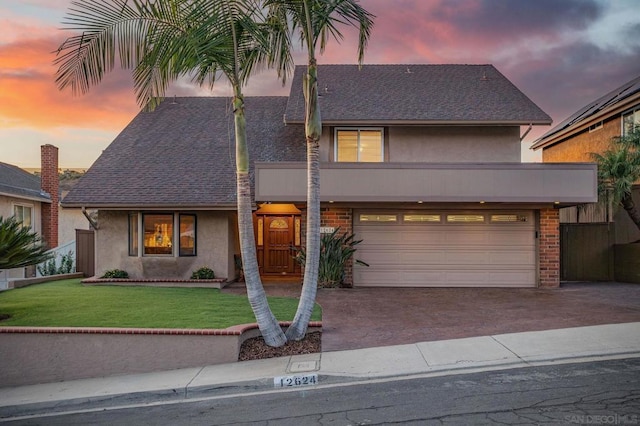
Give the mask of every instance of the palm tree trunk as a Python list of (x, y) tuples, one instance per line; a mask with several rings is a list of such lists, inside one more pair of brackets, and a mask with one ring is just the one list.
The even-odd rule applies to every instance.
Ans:
[(621, 199), (621, 203), (623, 207), (637, 227), (640, 231), (640, 213), (637, 209), (632, 197), (632, 193), (628, 193)]
[(310, 318), (315, 304), (318, 282), (318, 272), (320, 253), (320, 185), (319, 144), (322, 126), (318, 100), (317, 77), (317, 66), (315, 59), (311, 59), (307, 69), (307, 73), (303, 81), (306, 106), (305, 128), (307, 147), (307, 218), (306, 241), (306, 256), (304, 280), (298, 307), (293, 321), (286, 333), (288, 340), (300, 340), (305, 336)]
[(233, 100), (236, 144), (237, 197), (238, 213), (238, 226), (242, 259), (248, 298), (260, 330), (266, 344), (275, 347), (282, 346), (286, 341), (286, 337), (279, 324), (269, 307), (265, 292), (260, 278), (257, 260), (253, 226), (252, 205), (249, 171), (249, 158), (246, 137), (246, 124), (243, 95), (237, 93)]

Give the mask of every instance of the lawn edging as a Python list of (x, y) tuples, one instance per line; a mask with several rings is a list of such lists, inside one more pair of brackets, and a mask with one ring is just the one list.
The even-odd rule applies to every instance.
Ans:
[[(242, 343), (247, 339), (260, 336), (257, 324), (242, 324), (223, 329), (153, 329), (131, 328), (57, 327), (0, 327), (0, 375), (3, 379), (0, 386), (9, 387), (80, 379), (161, 371), (210, 365), (237, 362)], [(309, 325), (309, 332), (322, 331), (322, 323), (313, 320)], [(280, 322), (285, 330), (291, 322)]]
[(8, 289), (20, 288), (36, 284), (39, 284), (53, 281), (57, 281), (75, 278), (81, 278), (85, 275), (81, 272), (75, 272), (77, 273), (60, 274), (54, 275), (50, 275), (39, 277), (10, 279), (8, 282)]

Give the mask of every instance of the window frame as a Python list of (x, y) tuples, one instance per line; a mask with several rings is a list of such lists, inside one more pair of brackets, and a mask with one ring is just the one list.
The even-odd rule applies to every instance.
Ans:
[[(178, 257), (193, 257), (197, 256), (197, 215), (193, 213), (178, 213), (177, 216), (178, 224), (177, 228), (178, 244)], [(183, 254), (183, 250), (180, 232), (180, 227), (182, 223), (182, 217), (189, 217), (193, 218), (193, 253), (189, 254)]]
[[(334, 127), (333, 144), (333, 161), (339, 163), (349, 163), (346, 161), (339, 161), (338, 156), (339, 144), (338, 135), (340, 131), (357, 131), (357, 158), (356, 162), (361, 163), (370, 163), (385, 162), (385, 136), (384, 127), (375, 127)], [(366, 162), (360, 160), (360, 153), (359, 149), (360, 145), (360, 131), (380, 131), (380, 161), (374, 162)]]
[[(627, 136), (628, 134), (625, 123), (625, 117), (632, 117), (633, 121), (633, 127), (632, 131), (635, 129), (640, 129), (640, 106), (635, 107), (626, 111), (621, 114), (621, 136)], [(636, 114), (638, 119), (636, 122)]]
[[(33, 204), (25, 203), (13, 203), (13, 216), (19, 224), (20, 224), (21, 228), (25, 227), (24, 222), (24, 208), (28, 208), (30, 212), (29, 217), (29, 222), (28, 229), (34, 230), (34, 213), (35, 209)], [(23, 209), (23, 213), (20, 217), (16, 216), (16, 210), (18, 207)]]
[[(132, 211), (128, 213), (127, 233), (128, 239), (127, 243), (128, 255), (131, 257), (197, 257), (198, 238), (197, 223), (198, 217), (197, 213), (156, 211)], [(160, 215), (171, 216), (172, 233), (171, 234), (171, 253), (158, 254), (145, 252), (144, 229), (144, 221), (146, 216), (155, 216)], [(185, 254), (181, 246), (180, 235), (180, 225), (182, 217), (189, 217), (193, 218), (193, 254)], [(133, 235), (137, 232), (137, 235)]]

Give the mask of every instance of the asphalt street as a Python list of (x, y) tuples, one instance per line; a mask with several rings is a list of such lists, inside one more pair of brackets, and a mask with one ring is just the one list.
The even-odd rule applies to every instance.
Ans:
[(11, 425), (294, 425), (366, 425), (393, 424), (422, 425), (471, 425), (496, 424), (519, 425), (598, 424), (640, 424), (640, 358), (552, 365), (434, 377), (391, 379), (346, 383), (284, 392), (275, 390), (235, 396), (213, 397), (195, 401), (147, 404), (19, 419), (3, 423)]

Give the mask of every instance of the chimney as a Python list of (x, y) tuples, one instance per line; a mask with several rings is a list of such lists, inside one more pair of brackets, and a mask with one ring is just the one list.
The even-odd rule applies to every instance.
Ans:
[(58, 154), (58, 148), (49, 144), (41, 146), (41, 189), (51, 195), (51, 204), (42, 203), (41, 227), (42, 231), (42, 237), (49, 248), (55, 248), (58, 244), (58, 220), (59, 198)]

